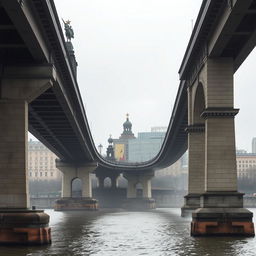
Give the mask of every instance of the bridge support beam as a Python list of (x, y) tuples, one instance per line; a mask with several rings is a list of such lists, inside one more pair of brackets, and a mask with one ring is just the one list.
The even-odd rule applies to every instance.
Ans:
[(184, 205), (181, 209), (181, 217), (191, 216), (193, 211), (200, 208), (200, 197), (204, 192), (204, 173), (205, 163), (204, 159), (205, 159), (204, 153), (205, 141), (204, 124), (199, 124), (197, 125), (189, 125), (187, 129), (188, 135), (188, 163), (189, 167), (188, 174), (188, 194), (184, 198)]
[(54, 70), (50, 67), (24, 68), (7, 67), (0, 82), (0, 88), (1, 92), (0, 97), (0, 166), (0, 244), (46, 244), (51, 242), (51, 234), (49, 226), (49, 216), (42, 211), (33, 210), (29, 209), (27, 162), (28, 121), (28, 104), (51, 86), (54, 80)]
[[(124, 204), (124, 208), (131, 209), (139, 209), (143, 210), (150, 209), (155, 209), (155, 201), (152, 197), (151, 190), (151, 180), (155, 174), (151, 173), (144, 173), (138, 174), (128, 173), (128, 172), (124, 174), (124, 176), (128, 181), (127, 194), (127, 198)], [(142, 189), (142, 197), (138, 197), (136, 186), (141, 183)]]
[(101, 189), (105, 188), (104, 187), (104, 181), (106, 177), (101, 175), (97, 175), (96, 173), (96, 177), (98, 178), (98, 187)]
[[(93, 163), (94, 164), (87, 164), (78, 166), (60, 161), (56, 161), (56, 166), (62, 173), (62, 198), (56, 201), (55, 206), (55, 211), (79, 210), (98, 210), (98, 201), (92, 198), (92, 190), (90, 173), (94, 171), (97, 167), (97, 164)], [(82, 197), (72, 197), (72, 181), (77, 178), (81, 179), (82, 185)]]
[(119, 173), (117, 174), (105, 174), (101, 172), (102, 173), (97, 173), (97, 170), (96, 172), (96, 176), (98, 179), (98, 186), (100, 189), (104, 189), (104, 181), (106, 178), (110, 178), (111, 182), (111, 189), (114, 189), (118, 187), (118, 179), (120, 175)]
[(111, 188), (114, 189), (118, 188), (118, 180), (120, 176), (121, 175), (117, 174), (115, 175), (111, 175), (110, 180), (111, 178)]
[[(253, 214), (248, 210), (243, 208), (243, 194), (237, 192), (237, 179), (236, 160), (235, 139), (234, 118), (239, 110), (233, 108), (233, 60), (230, 58), (218, 58), (214, 59), (208, 59), (200, 73), (199, 80), (202, 84), (205, 97), (205, 108), (200, 116), (205, 119), (205, 173), (204, 192), (200, 197), (200, 208), (192, 213), (191, 236), (233, 235), (246, 236), (254, 236), (254, 226), (252, 220)], [(196, 111), (196, 99), (194, 105), (194, 114)]]

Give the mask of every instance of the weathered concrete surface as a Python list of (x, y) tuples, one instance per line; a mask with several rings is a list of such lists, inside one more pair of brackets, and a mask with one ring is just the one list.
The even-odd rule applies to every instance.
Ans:
[[(200, 202), (200, 208), (192, 213), (191, 235), (195, 236), (202, 235), (235, 235), (254, 236), (254, 227), (252, 221), (252, 213), (243, 208), (243, 194), (237, 192), (237, 179), (236, 158), (234, 118), (239, 109), (234, 109), (233, 80), (233, 58), (208, 58), (198, 74), (198, 79), (193, 83), (189, 89), (189, 124), (195, 127), (195, 122), (201, 122), (205, 127), (205, 137), (198, 135), (196, 140), (192, 140), (197, 137), (191, 132), (189, 134), (189, 147), (190, 153), (189, 168), (190, 176), (195, 173), (194, 179), (189, 179), (190, 183), (196, 188), (190, 187), (190, 191), (201, 191)], [(204, 166), (204, 174), (202, 170), (203, 165), (200, 165), (200, 159)], [(185, 203), (183, 212), (187, 209)], [(205, 182), (202, 185), (202, 176)], [(195, 170), (198, 165), (198, 171)]]
[(182, 208), (181, 209), (181, 217), (184, 217), (191, 216), (194, 211), (199, 208), (200, 208), (200, 198), (201, 194), (192, 194), (192, 193), (185, 196), (184, 197), (184, 204)]
[(51, 242), (51, 235), (49, 225), (49, 216), (42, 211), (29, 211), (28, 185), (27, 168), (27, 152), (28, 130), (28, 104), (46, 90), (51, 87), (55, 78), (55, 74), (54, 69), (50, 66), (41, 67), (6, 67), (1, 77), (0, 86), (1, 93), (0, 98), (0, 198), (0, 243), (12, 244), (46, 244)]
[[(56, 162), (56, 167), (63, 173), (62, 178), (62, 198), (56, 201), (54, 209), (57, 211), (74, 210), (94, 210), (98, 209), (98, 204), (97, 200), (93, 199), (92, 196), (91, 173), (97, 168), (97, 164), (94, 163), (77, 166), (59, 161)], [(76, 178), (80, 178), (82, 182), (82, 198), (72, 198), (72, 181)]]
[(48, 215), (42, 211), (22, 210), (1, 210), (0, 217), (0, 244), (29, 244), (33, 245), (38, 244), (47, 244), (51, 243), (51, 230), (48, 225), (49, 223), (49, 215)]
[(254, 237), (254, 225), (252, 221), (253, 214), (249, 210), (242, 208), (201, 208), (196, 210), (196, 211), (192, 213), (191, 234), (193, 236), (221, 236), (225, 235), (232, 236), (243, 236)]
[(78, 210), (97, 210), (98, 208), (98, 201), (95, 199), (91, 198), (87, 198), (81, 197), (83, 198), (63, 198), (56, 200), (54, 207), (54, 210), (57, 211), (68, 211), (73, 210), (71, 211)]
[(142, 173), (138, 174), (124, 173), (124, 177), (128, 180), (127, 197), (128, 198), (135, 198), (137, 197), (136, 192), (136, 186), (137, 184), (141, 184), (142, 186), (142, 192), (143, 190), (142, 197), (145, 198), (150, 198), (152, 197), (151, 186), (151, 179), (153, 178), (154, 174), (152, 173)]

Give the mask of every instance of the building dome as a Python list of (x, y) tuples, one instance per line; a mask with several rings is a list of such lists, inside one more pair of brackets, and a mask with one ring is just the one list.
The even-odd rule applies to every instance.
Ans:
[(124, 131), (125, 130), (131, 130), (132, 126), (132, 124), (129, 120), (129, 114), (127, 114), (127, 116), (126, 120), (123, 124)]
[(111, 134), (108, 140), (108, 143), (111, 144), (113, 143), (113, 138), (112, 140)]

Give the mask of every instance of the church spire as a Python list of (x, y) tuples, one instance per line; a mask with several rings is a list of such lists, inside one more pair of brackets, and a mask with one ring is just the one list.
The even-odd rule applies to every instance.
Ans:
[(123, 134), (122, 132), (121, 137), (132, 138), (134, 138), (134, 134), (132, 132), (132, 124), (129, 119), (129, 115), (127, 112), (126, 116), (126, 120), (123, 124)]

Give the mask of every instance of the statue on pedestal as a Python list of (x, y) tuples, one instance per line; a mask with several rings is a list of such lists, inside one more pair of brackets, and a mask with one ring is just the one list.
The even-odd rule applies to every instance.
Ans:
[(73, 37), (74, 39), (74, 32), (71, 25), (70, 26), (71, 21), (67, 20), (68, 21), (65, 21), (62, 19), (63, 22), (65, 27), (65, 34), (68, 42), (70, 42)]

